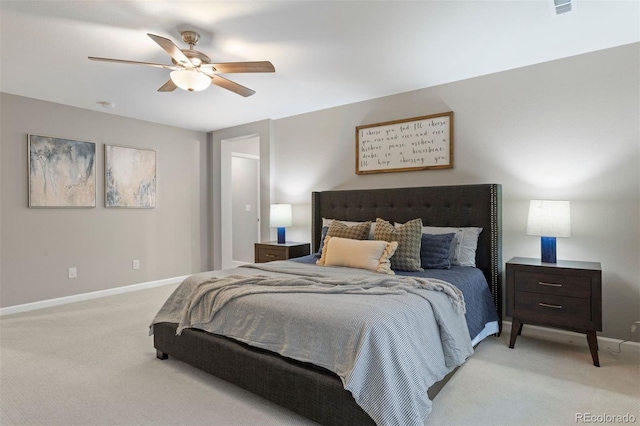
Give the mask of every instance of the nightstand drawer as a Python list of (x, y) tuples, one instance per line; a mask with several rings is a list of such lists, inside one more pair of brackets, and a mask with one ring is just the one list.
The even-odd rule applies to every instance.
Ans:
[(286, 249), (272, 248), (273, 247), (265, 248), (262, 247), (257, 250), (257, 256), (256, 263), (263, 263), (278, 260), (287, 260), (287, 253)]
[(524, 321), (528, 320), (543, 323), (553, 323), (560, 326), (581, 327), (587, 327), (592, 325), (591, 310), (591, 300), (582, 298), (568, 297), (545, 294), (515, 291), (515, 303), (513, 316), (519, 318)]
[(515, 273), (516, 291), (520, 291), (561, 296), (568, 296), (587, 299), (591, 297), (591, 280), (589, 276), (571, 275), (566, 275), (516, 270)]
[(288, 241), (284, 243), (269, 242), (257, 243), (255, 245), (255, 263), (263, 263), (280, 260), (287, 260), (303, 256), (309, 255), (310, 251), (310, 244), (300, 242)]

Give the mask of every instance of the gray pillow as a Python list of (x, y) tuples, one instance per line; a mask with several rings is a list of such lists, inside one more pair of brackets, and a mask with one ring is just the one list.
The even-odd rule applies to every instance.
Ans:
[(315, 257), (320, 258), (322, 253), (322, 249), (324, 244), (324, 241), (328, 231), (328, 226), (323, 226), (325, 227), (322, 227), (320, 240), (319, 249), (317, 253), (315, 253)]

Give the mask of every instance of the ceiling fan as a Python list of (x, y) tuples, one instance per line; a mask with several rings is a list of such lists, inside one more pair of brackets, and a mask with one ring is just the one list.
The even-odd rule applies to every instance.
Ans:
[(183, 31), (181, 34), (183, 41), (189, 45), (189, 49), (179, 49), (170, 39), (152, 34), (147, 34), (171, 56), (173, 65), (95, 57), (87, 57), (91, 60), (158, 67), (171, 70), (170, 79), (157, 90), (161, 92), (173, 92), (177, 87), (189, 91), (200, 91), (206, 89), (211, 83), (246, 97), (253, 95), (255, 91), (225, 78), (218, 73), (239, 73), (276, 72), (270, 61), (244, 62), (212, 63), (208, 56), (194, 49), (200, 38), (199, 34), (194, 31)]

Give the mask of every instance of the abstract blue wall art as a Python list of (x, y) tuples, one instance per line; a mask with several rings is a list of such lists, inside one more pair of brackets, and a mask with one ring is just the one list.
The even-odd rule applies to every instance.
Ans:
[(96, 206), (96, 147), (95, 143), (28, 134), (29, 176), (29, 207), (42, 208), (52, 207), (71, 208), (92, 208)]
[(156, 155), (155, 151), (108, 145), (105, 145), (105, 207), (135, 208), (156, 208)]

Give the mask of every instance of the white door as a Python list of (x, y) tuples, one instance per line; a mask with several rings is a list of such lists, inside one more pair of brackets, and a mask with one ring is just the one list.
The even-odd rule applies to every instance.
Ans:
[(259, 158), (254, 158), (247, 156), (241, 156), (235, 153), (232, 156), (232, 213), (231, 217), (232, 227), (232, 264), (254, 263), (254, 244), (259, 241), (259, 218), (258, 214), (259, 200), (258, 195), (259, 173)]

